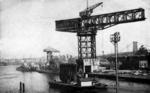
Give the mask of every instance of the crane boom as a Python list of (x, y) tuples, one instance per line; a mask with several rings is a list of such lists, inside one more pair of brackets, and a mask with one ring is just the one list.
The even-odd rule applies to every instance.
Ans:
[(140, 8), (137, 9), (129, 10), (117, 12), (106, 14), (92, 16), (88, 19), (82, 19), (81, 24), (81, 29), (86, 28), (93, 28), (95, 26), (97, 30), (102, 30), (115, 25), (123, 23), (127, 23), (141, 21), (145, 20), (145, 18), (144, 9)]
[(91, 16), (92, 12), (93, 14), (93, 9), (94, 9), (99, 6), (103, 4), (103, 2), (99, 2), (101, 3), (98, 3), (86, 8), (86, 9), (80, 12), (79, 14), (81, 18), (86, 18), (90, 16)]
[(144, 8), (143, 10), (143, 8), (139, 8), (137, 9), (127, 10), (123, 11), (110, 13), (106, 14), (96, 15), (92, 16), (88, 19), (74, 18), (74, 19), (58, 20), (56, 22), (56, 30), (58, 31), (67, 32), (71, 32), (76, 33), (83, 28), (88, 27), (95, 27), (100, 30), (106, 29), (107, 28), (118, 24), (127, 23), (141, 21), (145, 20)]

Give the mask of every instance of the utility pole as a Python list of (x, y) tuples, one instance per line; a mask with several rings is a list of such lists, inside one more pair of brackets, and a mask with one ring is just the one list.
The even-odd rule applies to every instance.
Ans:
[(115, 69), (116, 75), (116, 93), (120, 93), (118, 91), (118, 86), (119, 82), (118, 77), (118, 64), (117, 60), (118, 54), (118, 43), (120, 40), (120, 33), (118, 32), (116, 32), (110, 36), (110, 43), (111, 41), (114, 45), (115, 50), (114, 48), (115, 52), (115, 60), (116, 58), (115, 63), (115, 68), (116, 70)]

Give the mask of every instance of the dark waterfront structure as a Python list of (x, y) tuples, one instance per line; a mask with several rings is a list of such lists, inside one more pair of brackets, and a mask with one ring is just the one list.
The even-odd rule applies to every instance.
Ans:
[(135, 55), (133, 56), (121, 57), (117, 59), (123, 64), (119, 66), (121, 67), (118, 68), (123, 69), (135, 70), (142, 69), (148, 69), (149, 68), (150, 70), (150, 60), (149, 59), (150, 55), (141, 55), (137, 56)]
[(72, 81), (76, 80), (75, 79), (75, 78), (77, 71), (77, 65), (75, 64), (64, 63), (60, 65), (60, 73), (59, 74), (60, 80), (66, 83)]
[[(145, 48), (144, 50), (142, 46), (140, 49), (135, 52), (136, 51), (132, 52), (128, 52), (120, 53), (118, 55), (118, 61), (120, 64), (119, 68), (120, 70), (124, 69), (133, 70), (140, 70), (138, 69), (143, 70), (150, 70), (150, 53), (148, 53), (148, 52)], [(107, 58), (110, 62), (110, 63), (114, 64), (115, 60), (115, 56), (112, 54), (113, 55), (108, 55), (104, 57)]]

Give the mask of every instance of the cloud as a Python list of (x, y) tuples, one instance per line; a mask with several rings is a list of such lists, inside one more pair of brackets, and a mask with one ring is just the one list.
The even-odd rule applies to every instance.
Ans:
[[(65, 19), (76, 18), (74, 17), (79, 17), (79, 13), (80, 11), (85, 9), (86, 7), (86, 0), (13, 0), (10, 2), (7, 0), (3, 3), (3, 9), (4, 9), (1, 13), (0, 25), (2, 33), (1, 44), (4, 44), (1, 46), (3, 53), (3, 54), (11, 56), (22, 56), (24, 55), (29, 56), (27, 55), (39, 56), (43, 55), (43, 49), (48, 46), (54, 47), (55, 48), (61, 51), (61, 53), (66, 54), (70, 54), (77, 55), (78, 49), (77, 42), (77, 38), (76, 34), (59, 32), (55, 31), (55, 20)], [(129, 24), (118, 25), (107, 29), (100, 32), (101, 31), (98, 31), (98, 35), (96, 36), (97, 40), (97, 53), (101, 55), (102, 46), (106, 53), (110, 53), (113, 49), (113, 45), (111, 44), (109, 39), (110, 35), (111, 34), (117, 31), (121, 32), (121, 36), (122, 38), (120, 44), (122, 45), (119, 47), (123, 47), (129, 43), (136, 40), (147, 43), (150, 40), (148, 31), (150, 22), (146, 20), (146, 22), (129, 23)], [(149, 0), (130, 0), (132, 1), (128, 2), (125, 0), (103, 0), (104, 4), (103, 7), (99, 7), (95, 9), (93, 14), (99, 14), (112, 12), (141, 7), (148, 8), (149, 6), (148, 4)], [(89, 5), (92, 5), (100, 1), (98, 0), (89, 0)], [(102, 42), (102, 32), (103, 32), (104, 37)], [(148, 12), (146, 8), (146, 13), (149, 13)], [(103, 42), (104, 44), (100, 43)]]

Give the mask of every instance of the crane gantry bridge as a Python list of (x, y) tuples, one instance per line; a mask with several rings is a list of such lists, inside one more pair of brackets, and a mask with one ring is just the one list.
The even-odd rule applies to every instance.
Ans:
[(77, 33), (78, 41), (78, 58), (81, 59), (92, 59), (96, 58), (96, 41), (95, 37), (97, 33), (97, 30), (103, 30), (105, 29), (119, 24), (126, 23), (141, 21), (145, 20), (145, 13), (143, 8), (140, 8), (129, 10), (114, 12), (105, 14), (97, 15), (91, 15), (94, 9), (99, 6), (103, 4), (102, 2), (95, 4), (89, 7), (88, 7), (84, 10), (79, 13), (80, 17), (78, 18), (69, 19), (61, 20), (56, 20), (56, 29), (57, 31), (66, 32)]

